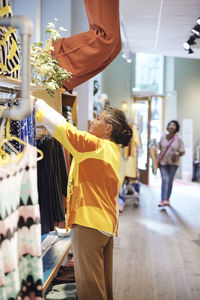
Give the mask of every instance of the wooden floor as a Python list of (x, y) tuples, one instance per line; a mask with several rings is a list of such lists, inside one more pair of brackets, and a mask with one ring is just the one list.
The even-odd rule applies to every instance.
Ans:
[(127, 201), (123, 212), (120, 216), (119, 237), (115, 238), (114, 255), (114, 300), (200, 300), (200, 184), (184, 184), (181, 182), (176, 182), (174, 186), (172, 201), (172, 206), (165, 209), (161, 209), (157, 207), (159, 200), (160, 188), (141, 186), (140, 205), (138, 208), (134, 208), (131, 200)]

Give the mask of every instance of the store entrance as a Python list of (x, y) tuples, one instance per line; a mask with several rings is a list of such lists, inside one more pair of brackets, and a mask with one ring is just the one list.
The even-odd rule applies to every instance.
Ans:
[(162, 133), (164, 129), (164, 95), (150, 95), (144, 96), (134, 95), (133, 106), (134, 122), (138, 129), (141, 141), (141, 146), (138, 155), (138, 167), (140, 175), (140, 181), (145, 184), (149, 185), (150, 176), (154, 176), (151, 170), (152, 166), (152, 162), (150, 158), (149, 143), (154, 139), (158, 143), (160, 139)]

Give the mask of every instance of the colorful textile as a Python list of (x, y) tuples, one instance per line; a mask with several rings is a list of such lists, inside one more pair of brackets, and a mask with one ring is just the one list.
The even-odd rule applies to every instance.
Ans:
[[(26, 118), (20, 121), (20, 138), (25, 142), (30, 144), (31, 145), (36, 146), (36, 134), (35, 117), (35, 112), (33, 109), (33, 112)], [(24, 145), (22, 144), (20, 144), (20, 146), (21, 152), (24, 148)]]
[(59, 114), (43, 101), (42, 99), (37, 100), (36, 117), (38, 125), (45, 126), (50, 133), (72, 154), (73, 158), (68, 179), (67, 208), (67, 225), (71, 228), (73, 223), (96, 229), (112, 234), (116, 231), (118, 223), (118, 200), (119, 188), (121, 181), (119, 173), (121, 162), (121, 154), (120, 147), (110, 140), (97, 138), (97, 137), (86, 132), (78, 130), (71, 124), (67, 122), (63, 116)]
[[(14, 28), (10, 27), (0, 27), (0, 74), (7, 76), (10, 76), (15, 78), (19, 78), (20, 76), (20, 60), (19, 53), (15, 31), (16, 31)], [(6, 17), (10, 17), (14, 14), (12, 14), (12, 9), (9, 0), (0, 0), (0, 18)]]
[(37, 155), (36, 148), (29, 145), (27, 145), (22, 153), (17, 156), (15, 161), (0, 164), (0, 253), (0, 299), (8, 300), (15, 299), (30, 299), (42, 299), (42, 278), (43, 276), (41, 254), (41, 232), (37, 188), (37, 180), (36, 159)]

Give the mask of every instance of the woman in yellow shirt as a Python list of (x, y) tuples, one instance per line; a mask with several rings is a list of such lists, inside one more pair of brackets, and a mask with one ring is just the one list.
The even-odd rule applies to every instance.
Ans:
[(128, 145), (132, 136), (132, 130), (129, 125), (123, 112), (115, 108), (106, 107), (95, 120), (92, 121), (89, 132), (81, 131), (66, 121), (64, 117), (58, 113), (49, 106), (42, 99), (36, 99), (36, 118), (39, 125), (45, 126), (52, 135), (72, 154), (73, 158), (68, 179), (67, 212), (67, 227), (72, 229), (72, 245), (75, 263), (75, 275), (79, 300), (93, 300), (98, 299), (113, 300), (112, 281), (113, 243), (113, 234), (117, 234), (118, 220), (118, 198), (121, 181), (119, 174), (121, 163), (121, 153), (120, 148)]

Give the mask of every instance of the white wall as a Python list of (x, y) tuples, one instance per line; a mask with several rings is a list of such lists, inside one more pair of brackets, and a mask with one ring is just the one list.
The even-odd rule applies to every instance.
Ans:
[(175, 58), (173, 57), (165, 57), (164, 62), (164, 88), (165, 100), (164, 105), (165, 109), (164, 120), (164, 127), (166, 127), (166, 126), (170, 120), (176, 120), (178, 117), (177, 96), (177, 93), (174, 86), (175, 84), (175, 79), (174, 81), (175, 75)]
[(53, 22), (54, 24), (54, 18), (57, 18), (58, 20), (56, 24), (56, 28), (63, 27), (68, 30), (65, 32), (60, 33), (62, 37), (66, 37), (71, 36), (71, 0), (41, 0), (41, 38), (43, 41), (47, 39), (48, 38), (45, 32), (46, 27), (49, 22)]
[(40, 1), (42, 0), (28, 0), (28, 6), (27, 4), (27, 0), (18, 0), (16, 1), (12, 0), (12, 4), (13, 14), (16, 15), (21, 15), (29, 17), (32, 21), (34, 25), (33, 29), (33, 33), (31, 39), (32, 42), (39, 41), (40, 37), (40, 13), (38, 10), (38, 9), (40, 6)]
[(127, 101), (129, 104), (129, 113), (127, 117), (131, 118), (131, 106), (133, 99), (131, 95), (131, 90), (133, 86), (133, 81), (134, 63), (127, 63), (121, 56), (121, 52), (117, 57), (102, 73), (102, 85), (101, 92), (104, 93), (108, 94), (108, 97), (110, 101), (110, 105), (115, 107), (120, 108), (122, 100), (123, 101)]
[(175, 58), (175, 89), (177, 90), (178, 98), (178, 119), (181, 123), (183, 119), (193, 119), (193, 150), (194, 148), (193, 156), (195, 153), (195, 148), (197, 143), (200, 139), (200, 80), (200, 60), (193, 59)]

